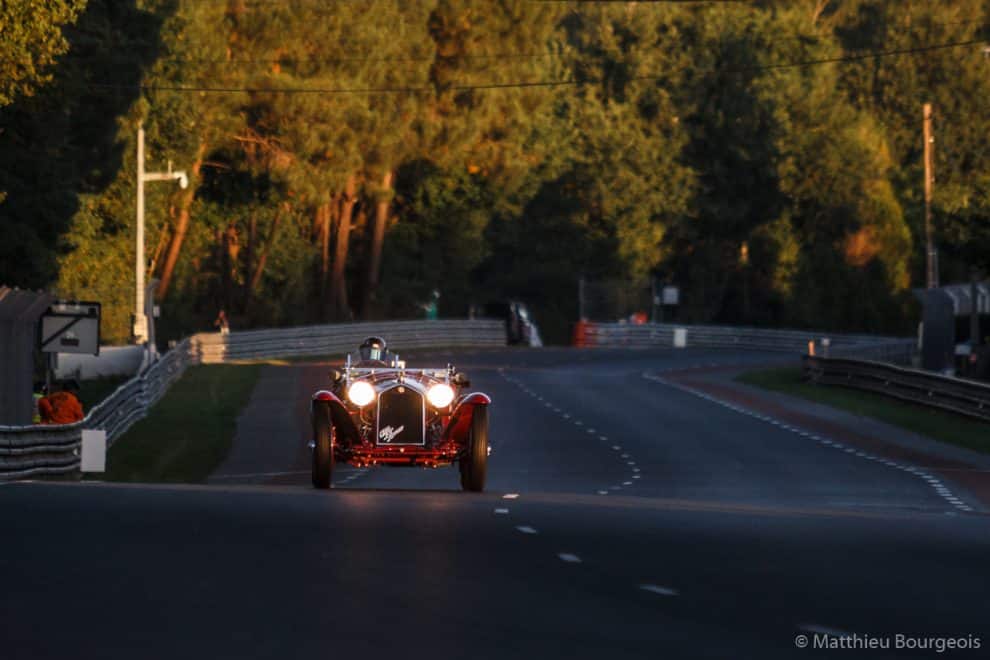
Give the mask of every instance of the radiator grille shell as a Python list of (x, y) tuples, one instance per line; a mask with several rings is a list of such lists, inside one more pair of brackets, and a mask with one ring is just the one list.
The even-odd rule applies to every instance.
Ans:
[(411, 387), (400, 385), (384, 391), (378, 397), (375, 444), (379, 446), (410, 445), (425, 446), (425, 416), (426, 412), (425, 399), (422, 393)]

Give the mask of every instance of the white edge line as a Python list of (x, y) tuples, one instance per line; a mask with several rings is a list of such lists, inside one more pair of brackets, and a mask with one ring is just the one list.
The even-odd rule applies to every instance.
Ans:
[(679, 593), (676, 589), (650, 584), (643, 584), (638, 586), (642, 590), (660, 595), (669, 596), (675, 596)]
[(801, 624), (797, 627), (802, 631), (817, 634), (822, 634), (835, 637), (846, 637), (850, 636), (850, 633), (837, 629), (819, 625), (817, 624)]

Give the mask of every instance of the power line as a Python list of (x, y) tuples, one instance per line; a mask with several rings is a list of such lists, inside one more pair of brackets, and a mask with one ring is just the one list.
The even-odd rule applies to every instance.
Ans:
[[(173, 85), (126, 85), (107, 83), (88, 83), (89, 87), (101, 89), (138, 90), (150, 92), (160, 91), (202, 93), (291, 94), (319, 94), (336, 95), (355, 94), (368, 95), (415, 94), (436, 92), (436, 88), (425, 83), (409, 86), (337, 88), (297, 88), (223, 87)], [(850, 63), (871, 59), (917, 54), (966, 46), (988, 44), (988, 40), (978, 39), (883, 51), (876, 51), (843, 56), (745, 67), (712, 69), (711, 72), (735, 74), (809, 67), (830, 64)], [(451, 85), (443, 90), (459, 92), (517, 88), (545, 88), (602, 83), (607, 79), (570, 79)], [(655, 75), (645, 75), (610, 79), (628, 82), (659, 81), (664, 77)]]
[(753, 5), (753, 0), (529, 0), (529, 2), (538, 3), (571, 4), (608, 4), (612, 3), (631, 4), (667, 4), (671, 5), (684, 4), (730, 4)]
[[(368, 57), (320, 58), (302, 58), (284, 57), (232, 59), (174, 57), (158, 58), (156, 62), (181, 64), (185, 63), (208, 64), (277, 64), (281, 65), (300, 64), (333, 64), (386, 62), (426, 62), (450, 60), (530, 59), (539, 59), (563, 56), (563, 52), (548, 51), (540, 53), (513, 53), (467, 54), (444, 56), (437, 53), (422, 56)], [(102, 54), (74, 54), (70, 52), (62, 58), (81, 59), (89, 59), (106, 56)]]
[[(165, 57), (159, 58), (155, 62), (185, 64), (261, 65), (346, 64), (408, 62), (515, 59), (548, 59), (567, 56), (563, 50), (525, 53), (466, 53), (448, 56), (438, 54), (376, 57), (360, 56), (332, 58), (306, 57), (226, 58)], [(687, 2), (691, 4), (717, 1), (723, 3), (741, 3), (747, 0), (529, 0), (535, 2), (607, 3), (637, 1), (647, 3), (673, 2), (678, 5)], [(776, 37), (761, 43), (768, 45), (786, 41), (816, 39), (833, 35), (833, 28), (824, 28), (806, 33)], [(960, 25), (989, 22), (987, 18), (961, 20), (929, 22), (911, 29), (919, 30), (923, 27)], [(93, 54), (70, 51), (59, 59), (87, 60), (106, 57), (105, 53)], [(271, 0), (271, 4), (279, 4), (285, 0)], [(15, 61), (14, 58), (0, 57), (4, 61)], [(266, 0), (252, 0), (262, 3)], [(228, 0), (215, 0), (222, 3)], [(342, 1), (358, 1), (354, 0), (337, 0)], [(865, 51), (868, 55), (873, 51)]]
[(730, 72), (745, 72), (759, 70), (772, 70), (802, 67), (834, 63), (846, 63), (884, 57), (907, 55), (988, 43), (984, 38), (964, 41), (944, 43), (885, 51), (867, 51), (856, 54), (796, 62), (766, 65), (737, 69)]

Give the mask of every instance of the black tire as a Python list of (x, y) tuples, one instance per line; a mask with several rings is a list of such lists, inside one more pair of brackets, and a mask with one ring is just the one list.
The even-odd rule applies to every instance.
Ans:
[(330, 489), (334, 462), (334, 453), (335, 435), (329, 405), (321, 402), (314, 402), (313, 407), (313, 440), (315, 444), (312, 457), (312, 482), (314, 487), (318, 489)]
[(473, 411), (473, 416), (466, 455), (460, 460), (461, 483), (463, 490), (473, 492), (482, 492), (485, 486), (487, 470), (488, 446), (488, 406), (476, 406)]
[(458, 464), (460, 475), (460, 483), (463, 490), (470, 490), (469, 486), (470, 482), (468, 471), (469, 470), (467, 458), (465, 457), (460, 460)]

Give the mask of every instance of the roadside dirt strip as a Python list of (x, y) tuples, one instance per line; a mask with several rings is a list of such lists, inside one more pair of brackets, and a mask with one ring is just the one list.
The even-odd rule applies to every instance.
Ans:
[(742, 370), (737, 366), (706, 366), (695, 368), (664, 371), (655, 374), (666, 381), (712, 397), (801, 430), (822, 436), (882, 459), (915, 466), (963, 489), (982, 505), (983, 510), (990, 510), (990, 457), (921, 437), (899, 428), (793, 397), (769, 392), (737, 382), (733, 379)]

